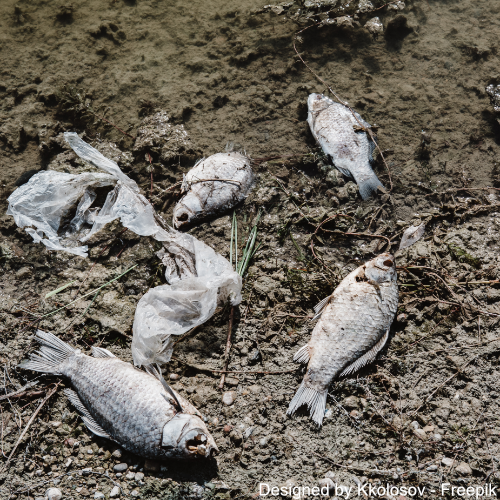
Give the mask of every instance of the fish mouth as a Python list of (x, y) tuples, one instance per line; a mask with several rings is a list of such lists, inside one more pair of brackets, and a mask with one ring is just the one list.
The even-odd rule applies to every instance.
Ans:
[(185, 440), (185, 447), (188, 457), (200, 457), (211, 458), (218, 454), (219, 451), (212, 438), (201, 430), (197, 429), (192, 429), (189, 433)]
[(163, 427), (162, 448), (169, 453), (181, 458), (210, 458), (218, 453), (218, 449), (213, 438), (206, 428), (203, 422), (198, 416), (184, 413), (178, 413)]
[(174, 211), (173, 220), (174, 225), (176, 229), (186, 226), (191, 222), (191, 218), (193, 214), (188, 211), (184, 206), (182, 206), (178, 209)]

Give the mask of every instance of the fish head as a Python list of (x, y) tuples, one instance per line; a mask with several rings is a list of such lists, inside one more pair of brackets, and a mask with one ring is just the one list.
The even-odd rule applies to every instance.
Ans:
[(196, 221), (202, 212), (202, 208), (200, 205), (199, 200), (196, 196), (192, 196), (189, 192), (176, 206), (174, 210), (173, 217), (173, 224), (176, 229), (186, 228), (195, 221)]
[(374, 282), (381, 283), (395, 281), (397, 277), (394, 256), (389, 253), (383, 253), (373, 259), (365, 264), (365, 270), (364, 268), (365, 277)]
[(308, 98), (308, 109), (309, 113), (316, 114), (323, 110), (327, 108), (334, 103), (331, 99), (322, 94), (316, 93), (311, 93)]
[(201, 418), (196, 415), (185, 413), (177, 413), (170, 421), (166, 423), (163, 429), (162, 440), (162, 448), (165, 456), (170, 458), (195, 458), (204, 457), (209, 458), (218, 453), (218, 449), (213, 438), (209, 432)]

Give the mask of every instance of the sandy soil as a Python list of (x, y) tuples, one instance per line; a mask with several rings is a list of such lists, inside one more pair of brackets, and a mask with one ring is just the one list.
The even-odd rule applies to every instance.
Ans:
[[(166, 373), (180, 375), (173, 387), (191, 400), (207, 418), (221, 454), (212, 462), (151, 464), (119, 450), (110, 442), (90, 435), (59, 388), (38, 413), (6, 465), (23, 429), (57, 379), (40, 376), (38, 384), (6, 399), (3, 395), (20, 389), (34, 376), (15, 367), (34, 346), (32, 320), (70, 301), (79, 287), (82, 296), (138, 263), (135, 269), (102, 291), (91, 305), (92, 295), (39, 322), (39, 326), (84, 349), (96, 343), (129, 361), (131, 328), (137, 300), (151, 287), (163, 283), (162, 268), (154, 254), (155, 244), (112, 223), (92, 239), (89, 259), (51, 252), (38, 245), (6, 215), (0, 216), (0, 361), (2, 365), (0, 498), (41, 498), (50, 485), (61, 489), (64, 499), (93, 497), (96, 491), (109, 495), (115, 481), (123, 487), (123, 495), (145, 498), (252, 498), (260, 484), (314, 486), (329, 473), (337, 485), (380, 484), (426, 486), (425, 498), (438, 498), (441, 483), (466, 486), (499, 482), (500, 451), (498, 414), (500, 285), (498, 260), (499, 198), (499, 127), (484, 88), (499, 81), (497, 50), (500, 4), (484, 1), (409, 1), (403, 11), (378, 10), (386, 33), (375, 39), (362, 25), (376, 14), (361, 14), (353, 25), (313, 27), (302, 33), (297, 48), (313, 69), (377, 129), (390, 172), (378, 160), (376, 172), (390, 193), (363, 203), (352, 184), (330, 170), (305, 123), (307, 94), (327, 90), (301, 63), (292, 47), (293, 34), (328, 15), (295, 4), (266, 10), (260, 2), (197, 1), (188, 3), (147, 0), (84, 1), (77, 3), (3, 0), (0, 4), (0, 213), (5, 214), (8, 196), (40, 169), (52, 168), (76, 173), (80, 167), (66, 152), (59, 133), (76, 130), (96, 146), (107, 147), (110, 140), (124, 152), (120, 166), (135, 180), (168, 221), (177, 195), (165, 191), (200, 157), (224, 150), (227, 141), (239, 142), (253, 159), (257, 185), (237, 212), (242, 242), (261, 208), (258, 239), (263, 243), (245, 278), (244, 299), (236, 313), (229, 369), (236, 371), (291, 371), (272, 375), (231, 374), (225, 388), (237, 393), (234, 405), (223, 405), (218, 376), (210, 371), (223, 366), (229, 311), (226, 307), (177, 347)], [(425, 239), (397, 255), (401, 303), (388, 347), (373, 366), (331, 387), (324, 427), (317, 431), (304, 411), (292, 419), (285, 416), (287, 406), (304, 374), (292, 361), (293, 354), (309, 340), (314, 305), (331, 292), (348, 272), (387, 246), (381, 238), (344, 236), (344, 231), (389, 236), (394, 252), (403, 230), (415, 221), (427, 222)], [(165, 110), (175, 125), (184, 125), (193, 147), (166, 160), (153, 152), (153, 192), (150, 166), (144, 151), (132, 151), (137, 128), (156, 108)], [(231, 225), (228, 215), (196, 227), (191, 233), (228, 256)], [(132, 138), (101, 121), (95, 124), (60, 104), (60, 94), (71, 88)], [(67, 290), (46, 300), (45, 294), (76, 278)], [(112, 467), (125, 462), (130, 469), (119, 477)], [(331, 220), (315, 231), (320, 223), (335, 214), (349, 215)]]

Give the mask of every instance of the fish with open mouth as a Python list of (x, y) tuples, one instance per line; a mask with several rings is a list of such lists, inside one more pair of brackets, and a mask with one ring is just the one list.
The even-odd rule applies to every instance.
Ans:
[(397, 310), (398, 302), (397, 276), (394, 258), (390, 253), (383, 253), (347, 275), (331, 295), (320, 302), (315, 309), (316, 317), (321, 317), (313, 330), (310, 341), (298, 351), (294, 357), (294, 361), (309, 364), (302, 383), (290, 404), (287, 413), (291, 415), (302, 405), (307, 405), (313, 420), (318, 426), (322, 425), (326, 404), (328, 389), (332, 381), (339, 377), (353, 373), (374, 360), (388, 340), (390, 328)]
[(329, 156), (335, 167), (344, 175), (355, 180), (359, 188), (360, 194), (363, 199), (368, 198), (380, 188), (384, 187), (372, 170), (373, 154), (376, 145), (365, 131), (372, 128), (357, 112), (353, 112), (343, 104), (335, 102), (322, 94), (313, 93), (308, 96), (308, 116), (307, 121), (313, 135), (325, 154)]
[(30, 355), (30, 359), (21, 363), (20, 368), (66, 377), (74, 388), (63, 391), (78, 411), (88, 429), (96, 435), (113, 440), (128, 451), (149, 459), (209, 457), (218, 452), (216, 444), (195, 407), (167, 385), (160, 372), (150, 365), (147, 373), (120, 359), (104, 348), (92, 347), (93, 357), (83, 354), (79, 349), (75, 349), (52, 334), (38, 330), (35, 338), (41, 345), (39, 352)]
[(175, 207), (173, 215), (173, 224), (176, 229), (187, 227), (206, 219), (226, 212), (244, 200), (250, 191), (253, 183), (253, 174), (249, 158), (236, 150), (224, 153), (218, 153), (198, 161), (194, 166), (184, 177), (181, 190), (185, 194)]

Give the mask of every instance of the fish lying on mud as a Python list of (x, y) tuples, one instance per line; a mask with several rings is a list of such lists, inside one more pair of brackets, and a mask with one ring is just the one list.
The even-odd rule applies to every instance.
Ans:
[(314, 422), (321, 426), (325, 411), (327, 394), (330, 383), (337, 378), (355, 372), (374, 359), (387, 342), (389, 330), (397, 310), (398, 300), (397, 276), (394, 258), (391, 254), (384, 253), (369, 261), (346, 276), (332, 294), (319, 303), (315, 308), (316, 316), (321, 316), (312, 333), (311, 340), (295, 354), (294, 361), (309, 364), (302, 383), (290, 404), (287, 413), (292, 414), (303, 405), (307, 405)]
[(218, 153), (198, 161), (190, 171), (184, 177), (181, 189), (185, 194), (175, 207), (173, 215), (173, 223), (176, 229), (190, 226), (205, 219), (216, 216), (228, 211), (246, 198), (252, 186), (253, 176), (249, 158), (238, 152), (233, 151), (224, 153)]
[(146, 458), (180, 458), (209, 457), (218, 451), (215, 441), (208, 431), (198, 411), (186, 400), (167, 385), (160, 373), (152, 369), (147, 373), (119, 359), (104, 348), (92, 347), (93, 357), (88, 356), (73, 348), (52, 334), (38, 330), (36, 338), (41, 345), (40, 352), (30, 355), (30, 359), (21, 363), (19, 367), (40, 372), (63, 376), (69, 379), (74, 390), (66, 389), (65, 393), (78, 411), (89, 430), (98, 436), (105, 437), (116, 442), (126, 450)]
[(335, 167), (344, 175), (354, 179), (358, 186), (362, 198), (366, 199), (383, 186), (372, 169), (373, 155), (375, 145), (365, 130), (372, 127), (363, 120), (359, 114), (350, 110), (347, 106), (336, 102), (322, 94), (313, 93), (308, 96), (308, 124), (313, 135), (325, 154), (330, 157)]

